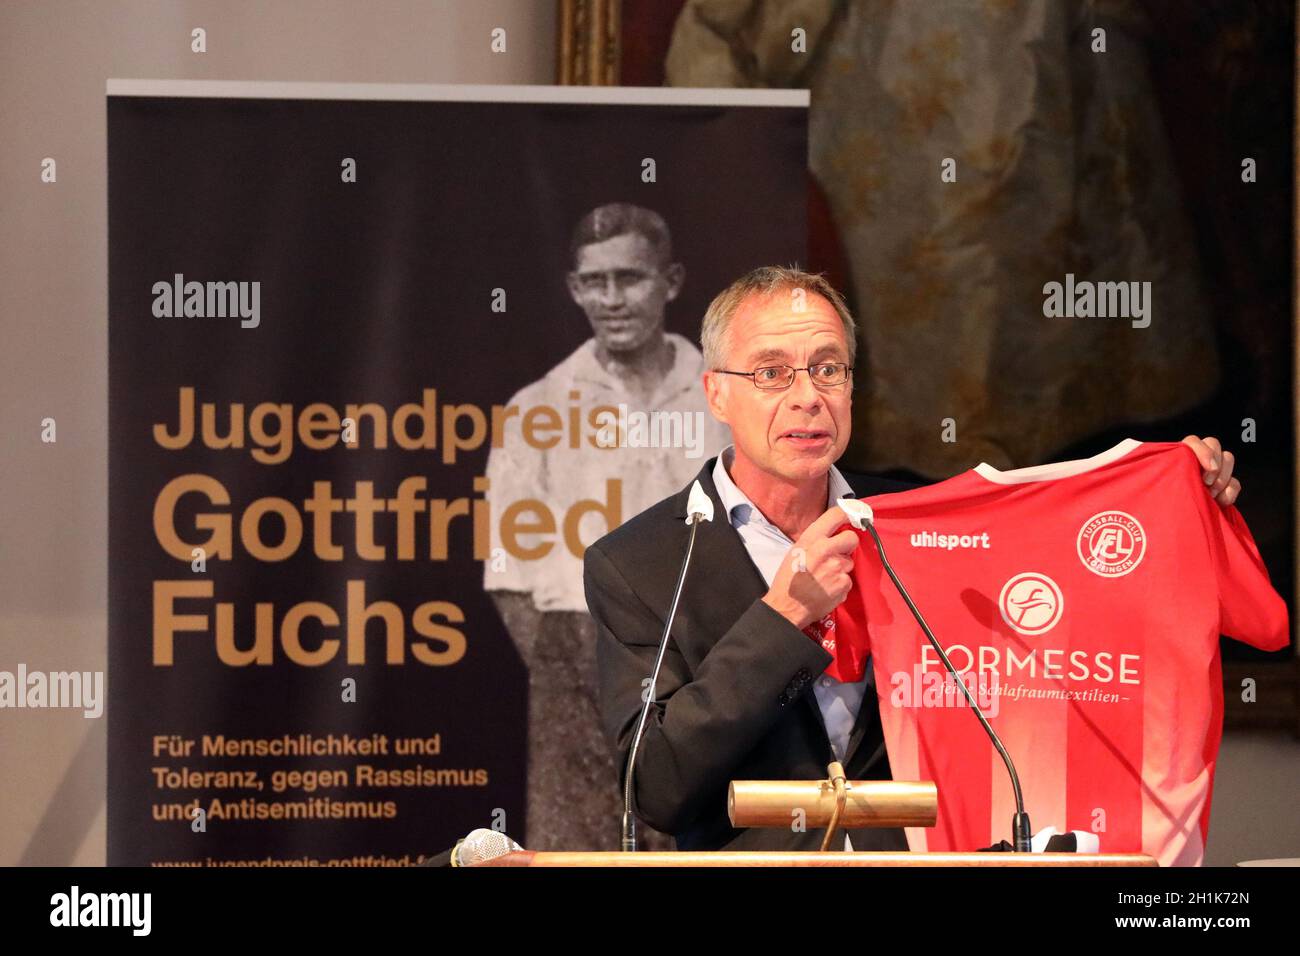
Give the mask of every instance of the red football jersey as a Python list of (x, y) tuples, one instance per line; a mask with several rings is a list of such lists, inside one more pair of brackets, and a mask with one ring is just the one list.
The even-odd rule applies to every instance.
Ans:
[[(1272, 587), (1252, 537), (1235, 507), (1222, 508), (1209, 496), (1194, 453), (1185, 444), (1126, 441), (1093, 458), (1004, 472), (984, 465), (933, 486), (868, 499), (890, 563), (1015, 761), (1032, 827), (1097, 832), (1102, 852), (1146, 852), (1165, 865), (1199, 865), (1203, 856), (1223, 713), (1219, 635), (1223, 633), (1267, 651), (1286, 647), (1289, 630), (1286, 605)], [(911, 849), (970, 851), (1010, 838), (1014, 801), (1005, 766), (882, 567), (873, 539), (862, 530), (850, 595), (824, 624), (843, 640), (846, 629), (867, 627), (888, 754), (895, 780), (935, 780), (939, 796), (937, 825), (907, 830)]]

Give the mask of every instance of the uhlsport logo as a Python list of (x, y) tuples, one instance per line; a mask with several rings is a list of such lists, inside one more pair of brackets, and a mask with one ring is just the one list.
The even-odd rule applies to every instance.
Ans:
[(1021, 634), (1033, 636), (1042, 634), (1052, 629), (1060, 619), (1063, 608), (1063, 597), (1060, 588), (1050, 577), (1038, 572), (1022, 572), (1011, 577), (1002, 588), (998, 604), (1003, 620), (1012, 628)]
[(1078, 554), (1085, 567), (1101, 577), (1118, 577), (1128, 574), (1140, 563), (1145, 553), (1146, 537), (1141, 524), (1132, 516), (1122, 511), (1108, 510), (1092, 516), (1081, 527), (1077, 541)]

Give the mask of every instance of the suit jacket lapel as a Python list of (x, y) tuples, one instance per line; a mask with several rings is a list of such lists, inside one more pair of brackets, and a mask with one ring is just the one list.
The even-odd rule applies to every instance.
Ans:
[[(698, 531), (686, 588), (703, 598), (687, 601), (685, 593), (679, 611), (679, 618), (684, 614), (698, 623), (714, 622), (726, 626), (707, 630), (715, 640), (768, 589), (765, 581), (750, 557), (739, 534), (731, 525), (712, 479), (712, 470), (715, 459), (709, 459), (696, 478), (715, 505), (713, 520), (702, 522)], [(676, 519), (683, 522), (687, 515), (690, 485), (677, 496)]]
[[(712, 477), (716, 457), (706, 462), (696, 478), (714, 503), (714, 520), (704, 522), (697, 535), (691, 571), (686, 587), (687, 591), (706, 595), (703, 599), (688, 600), (685, 594), (678, 611), (677, 626), (681, 633), (710, 638), (704, 652), (767, 590), (767, 585), (725, 512)], [(846, 768), (850, 766), (868, 730), (881, 726), (875, 686), (869, 684), (850, 735), (848, 746), (842, 762)], [(845, 477), (858, 497), (907, 490), (911, 485), (847, 473)], [(824, 753), (827, 763), (833, 755), (816, 695), (811, 690), (802, 696), (800, 704), (819, 730), (825, 743)], [(684, 522), (687, 513), (689, 486), (679, 493), (676, 500), (676, 518)], [(708, 589), (702, 592), (694, 590), (702, 584)]]
[[(708, 582), (707, 598), (703, 602), (683, 600), (678, 611), (678, 622), (685, 616), (692, 631), (699, 627), (706, 633), (719, 636), (768, 590), (768, 585), (750, 556), (739, 533), (731, 524), (712, 477), (716, 457), (708, 461), (696, 478), (714, 503), (714, 520), (703, 522), (696, 539), (687, 588), (704, 580)], [(830, 761), (832, 753), (823, 718), (815, 695), (810, 691), (801, 696), (800, 705), (813, 718), (825, 741), (825, 760)], [(683, 522), (687, 516), (688, 487), (677, 496), (677, 518)]]

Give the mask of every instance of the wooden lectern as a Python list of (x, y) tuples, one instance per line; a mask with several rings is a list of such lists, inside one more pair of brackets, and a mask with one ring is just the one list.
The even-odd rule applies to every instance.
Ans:
[(484, 866), (568, 867), (940, 867), (962, 866), (985, 867), (1093, 867), (1156, 866), (1153, 857), (1142, 854), (1013, 853), (1009, 852), (955, 853), (914, 853), (873, 851), (781, 852), (748, 851), (676, 852), (547, 852), (517, 851), (477, 865)]
[(796, 822), (811, 828), (827, 828), (821, 851), (589, 852), (544, 852), (518, 851), (478, 864), (482, 866), (533, 867), (944, 867), (1096, 867), (1157, 866), (1155, 859), (1145, 854), (1023, 853), (1006, 852), (931, 853), (828, 850), (842, 828), (883, 827), (929, 827), (935, 824), (937, 813), (937, 791), (933, 782), (880, 781), (846, 781), (841, 764), (832, 762), (827, 780), (765, 781), (732, 781), (728, 795), (728, 812), (733, 827), (788, 827)]

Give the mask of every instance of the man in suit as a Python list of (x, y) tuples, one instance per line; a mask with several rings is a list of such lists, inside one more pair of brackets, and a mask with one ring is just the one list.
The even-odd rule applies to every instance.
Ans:
[[(824, 779), (831, 759), (842, 761), (849, 779), (888, 779), (890, 774), (869, 662), (858, 680), (837, 680), (824, 673), (833, 656), (802, 630), (827, 614), (848, 595), (856, 533), (845, 529), (834, 500), (850, 493), (862, 497), (907, 487), (879, 479), (843, 474), (833, 466), (849, 442), (856, 329), (842, 297), (820, 277), (793, 269), (762, 267), (741, 278), (717, 296), (706, 313), (701, 335), (706, 366), (703, 381), (710, 412), (731, 429), (733, 445), (706, 463), (696, 478), (715, 504), (714, 520), (702, 524), (638, 754), (634, 808), (640, 820), (674, 835), (681, 850), (816, 850), (825, 834), (817, 828), (735, 829), (726, 816), (726, 792), (731, 779)], [(596, 624), (602, 720), (624, 768), (689, 534), (685, 520), (688, 486), (589, 546), (584, 557), (586, 600)], [(1224, 505), (1232, 503), (1241, 486), (1231, 475), (1233, 459), (1214, 439), (1187, 438), (1203, 466), (1209, 491)], [(846, 832), (845, 849), (906, 850), (902, 829), (856, 829)]]

